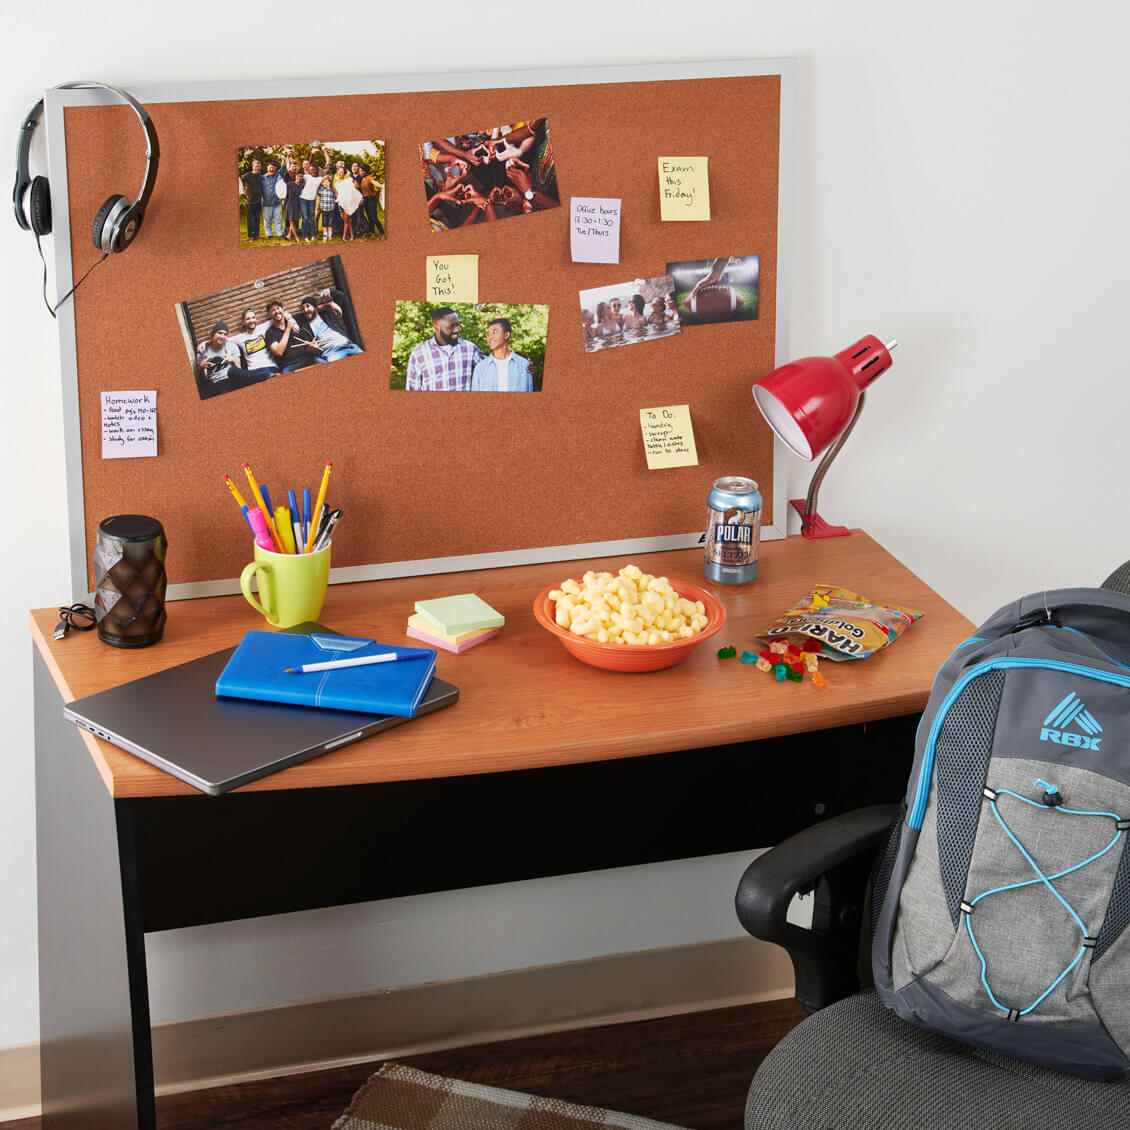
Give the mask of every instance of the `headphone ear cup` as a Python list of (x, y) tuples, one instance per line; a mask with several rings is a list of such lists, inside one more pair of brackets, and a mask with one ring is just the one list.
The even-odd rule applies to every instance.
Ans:
[(27, 193), (27, 211), (31, 229), (36, 236), (46, 236), (52, 232), (52, 213), (49, 180), (43, 176), (36, 176), (32, 180)]
[(112, 222), (108, 227), (108, 222), (112, 214), (122, 212), (128, 203), (122, 195), (118, 194), (108, 198), (98, 211), (92, 226), (92, 239), (95, 247), (99, 250), (109, 252), (114, 250), (112, 239), (113, 235)]

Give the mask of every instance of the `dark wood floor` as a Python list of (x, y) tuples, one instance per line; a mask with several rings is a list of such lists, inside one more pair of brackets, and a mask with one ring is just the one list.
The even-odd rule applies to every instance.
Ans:
[[(527, 1038), (402, 1058), (397, 1061), (437, 1074), (636, 1114), (695, 1130), (742, 1130), (745, 1093), (756, 1067), (774, 1044), (805, 1016), (795, 1001), (785, 1000)], [(157, 1101), (158, 1130), (328, 1130), (378, 1063), (371, 1063), (164, 1097)], [(25, 1119), (2, 1124), (4, 1130), (40, 1130), (40, 1119)]]

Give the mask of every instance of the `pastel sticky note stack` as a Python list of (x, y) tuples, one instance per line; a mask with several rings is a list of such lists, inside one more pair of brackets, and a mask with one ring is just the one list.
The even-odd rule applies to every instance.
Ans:
[(458, 654), (482, 643), (498, 634), (504, 623), (504, 617), (474, 593), (415, 602), (415, 614), (408, 619), (407, 634), (411, 637)]

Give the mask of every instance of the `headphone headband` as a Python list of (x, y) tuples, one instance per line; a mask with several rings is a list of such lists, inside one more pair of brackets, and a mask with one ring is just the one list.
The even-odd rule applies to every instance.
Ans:
[[(146, 140), (146, 161), (142, 185), (133, 203), (126, 211), (125, 215), (133, 215), (144, 209), (152, 192), (159, 158), (159, 145), (156, 131), (146, 110), (131, 94), (119, 88), (91, 80), (77, 80), (60, 84), (52, 89), (101, 89), (111, 92), (132, 107), (142, 127)], [(23, 207), (24, 195), (31, 184), (30, 165), (30, 152), (32, 135), (44, 112), (44, 100), (40, 99), (32, 108), (21, 126), (18, 138), (16, 161), (16, 178), (13, 193), (13, 203), (17, 221), (23, 230), (32, 230)]]

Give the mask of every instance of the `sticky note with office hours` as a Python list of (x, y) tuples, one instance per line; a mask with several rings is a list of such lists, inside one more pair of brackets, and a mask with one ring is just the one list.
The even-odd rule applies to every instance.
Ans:
[(571, 197), (570, 230), (571, 257), (574, 262), (599, 263), (620, 263), (620, 240), (621, 198), (610, 198)]
[(658, 163), (661, 221), (710, 221), (710, 206), (707, 157), (667, 157), (659, 156)]
[(460, 255), (427, 255), (427, 302), (442, 304), (453, 302), (474, 303), (479, 302), (478, 287), (478, 254)]
[(102, 432), (102, 459), (145, 457), (157, 457), (157, 426), (156, 391), (101, 391)]
[(698, 460), (690, 413), (688, 404), (640, 410), (640, 421), (648, 470), (698, 465)]

